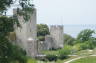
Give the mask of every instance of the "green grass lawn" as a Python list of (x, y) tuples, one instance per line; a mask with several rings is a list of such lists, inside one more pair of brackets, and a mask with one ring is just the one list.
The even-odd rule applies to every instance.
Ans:
[(68, 58), (63, 60), (58, 59), (55, 63), (63, 63), (70, 60), (77, 57), (72, 56)]
[[(27, 63), (38, 63), (37, 60), (30, 58), (28, 58)], [(12, 61), (14, 62), (10, 62), (13, 63), (21, 63), (17, 61)]]
[(29, 58), (31, 59), (28, 59), (27, 63), (37, 63), (37, 60), (33, 59)]
[(58, 55), (59, 51), (58, 50), (56, 51), (42, 51), (42, 53), (47, 55), (50, 54)]
[(83, 58), (80, 59), (72, 62), (70, 63), (96, 63), (96, 57), (90, 56), (89, 57)]

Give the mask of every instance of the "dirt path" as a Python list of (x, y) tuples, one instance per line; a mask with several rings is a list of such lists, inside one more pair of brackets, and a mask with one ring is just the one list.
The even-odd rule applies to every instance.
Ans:
[[(75, 58), (65, 62), (63, 63), (69, 63), (73, 61), (77, 60), (81, 58), (85, 58), (83, 57), (77, 57), (79, 58)], [(96, 55), (89, 55), (92, 56), (96, 56)], [(85, 57), (86, 57), (86, 56), (85, 55)]]
[(73, 61), (77, 60), (81, 58), (85, 58), (83, 57), (77, 57), (79, 58), (75, 58), (65, 62), (63, 63), (69, 63)]

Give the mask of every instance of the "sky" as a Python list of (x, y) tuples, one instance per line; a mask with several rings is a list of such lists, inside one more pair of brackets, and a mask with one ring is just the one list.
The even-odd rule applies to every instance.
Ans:
[[(89, 24), (91, 25), (88, 24), (86, 25), (64, 25), (64, 33), (68, 34), (75, 38), (76, 38), (79, 33), (83, 30), (88, 29), (94, 30), (96, 33), (96, 25)], [(92, 35), (95, 37), (96, 37), (96, 34)]]
[[(70, 34), (75, 37), (76, 37), (77, 33), (86, 28), (91, 28), (92, 30), (95, 26), (96, 22), (96, 0), (34, 0), (33, 2), (35, 5), (36, 10), (37, 8), (37, 23), (39, 24), (41, 23), (51, 25), (64, 25), (64, 32)], [(13, 6), (7, 13), (8, 15), (12, 15), (12, 8), (14, 8), (17, 6)], [(89, 24), (94, 25), (94, 27), (90, 27)], [(84, 26), (83, 27), (80, 25), (87, 25), (86, 27)], [(77, 25), (78, 25), (80, 26), (75, 26)], [(69, 25), (69, 26), (65, 26), (68, 25)], [(70, 25), (75, 25), (73, 26)]]
[[(37, 10), (37, 23), (44, 23), (50, 25), (55, 24), (53, 25), (58, 24), (64, 24), (62, 25), (71, 24), (96, 24), (96, 0), (34, 0), (33, 3), (34, 3)], [(12, 12), (9, 12), (12, 11), (12, 8), (9, 10), (8, 15), (12, 14)], [(14, 5), (13, 8), (15, 7)]]
[(90, 29), (95, 30), (96, 28), (96, 24), (95, 26), (96, 22), (96, 0), (34, 0), (35, 6), (36, 4), (37, 12), (37, 19), (38, 23), (45, 23), (49, 25), (55, 25), (57, 24), (64, 25), (64, 33), (66, 33), (76, 38), (76, 37), (80, 31), (84, 30), (85, 29)]
[(34, 0), (34, 3), (37, 9), (37, 13), (38, 23), (55, 24), (64, 24), (62, 25), (67, 24), (96, 24), (96, 0)]

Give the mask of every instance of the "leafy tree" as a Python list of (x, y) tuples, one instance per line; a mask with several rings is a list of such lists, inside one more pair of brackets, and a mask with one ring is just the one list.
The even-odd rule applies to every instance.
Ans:
[(84, 29), (86, 30), (82, 30), (79, 34), (78, 33), (77, 40), (75, 40), (75, 44), (74, 47), (75, 47), (79, 50), (92, 49), (94, 49), (96, 46), (96, 38), (92, 36), (94, 35), (92, 34), (95, 34), (95, 31), (90, 29)]
[(83, 42), (82, 42), (79, 40), (75, 40), (75, 45), (72, 47), (76, 50), (83, 50), (90, 49), (94, 49), (96, 46), (96, 38), (93, 37), (88, 40)]
[(56, 61), (57, 60), (57, 56), (53, 54), (50, 54), (46, 56), (46, 59), (50, 61)]
[(11, 4), (15, 4), (16, 1), (18, 1), (22, 11), (24, 12), (20, 12), (19, 9), (19, 7), (17, 13), (20, 14), (22, 14), (23, 18), (24, 16), (25, 21), (29, 21), (27, 20), (31, 17), (29, 15), (31, 10), (31, 12), (34, 11), (34, 7), (33, 9), (34, 5), (32, 4), (31, 3), (32, 0), (0, 0), (0, 12), (1, 16), (5, 11), (5, 14), (9, 6), (10, 9)]
[(73, 45), (75, 40), (76, 39), (71, 36), (67, 34), (64, 34), (64, 44), (71, 45)]
[[(12, 63), (14, 63), (15, 60), (19, 61), (19, 63), (25, 63), (26, 61), (25, 62), (25, 57), (22, 57), (26, 55), (24, 54), (23, 54), (22, 50), (23, 52), (23, 50), (14, 46), (11, 42), (10, 42), (8, 37), (9, 33), (10, 32), (14, 31), (14, 30), (13, 26), (15, 22), (19, 22), (12, 19), (13, 18), (4, 17), (0, 17), (0, 63), (11, 63), (11, 61), (14, 61)], [(19, 0), (19, 3), (22, 8), (22, 9), (25, 13), (21, 15), (24, 15), (24, 19), (26, 17), (27, 18), (28, 17), (28, 13), (30, 10), (30, 8), (33, 8), (33, 5), (30, 4), (30, 0)], [(14, 4), (14, 0), (0, 0), (0, 14), (1, 14), (5, 13), (3, 12), (6, 11), (8, 7), (10, 7), (11, 4)], [(28, 12), (27, 10), (28, 8)]]
[(92, 39), (92, 35), (96, 32), (95, 31), (90, 29), (86, 29), (82, 31), (78, 34), (77, 39), (78, 40), (83, 41), (81, 42), (88, 41), (91, 37)]
[(8, 38), (9, 32), (10, 32), (14, 31), (14, 27), (13, 27), (15, 20), (11, 19), (13, 18), (4, 17), (0, 17), (0, 63), (9, 63), (14, 60), (14, 61), (17, 60), (21, 63), (25, 63), (25, 57), (24, 59), (25, 55), (26, 54), (23, 54), (22, 50), (23, 52), (23, 50), (14, 45), (9, 41), (9, 36)]
[(92, 42), (87, 41), (83, 43), (78, 43), (73, 46), (73, 49), (77, 51), (82, 50), (90, 49), (94, 49), (95, 47), (92, 43)]
[(0, 0), (0, 10), (1, 14), (3, 11), (7, 9), (7, 7), (11, 6), (9, 5), (12, 4), (13, 0)]
[(37, 24), (37, 35), (39, 40), (42, 41), (44, 40), (45, 36), (49, 34), (49, 29), (47, 25), (45, 24)]
[(0, 36), (8, 36), (8, 33), (14, 30), (13, 26), (14, 22), (12, 18), (2, 17), (0, 17)]
[(64, 59), (68, 57), (69, 53), (70, 55), (72, 51), (72, 47), (68, 45), (65, 45), (64, 48), (59, 50), (59, 57), (60, 59)]
[[(15, 1), (16, 1), (18, 0), (0, 0), (0, 4), (1, 2), (0, 7), (0, 12), (6, 10), (8, 6), (9, 7), (12, 3), (13, 5)], [(30, 2), (30, 0), (19, 0), (19, 3), (22, 8), (29, 7), (33, 6), (32, 5)]]

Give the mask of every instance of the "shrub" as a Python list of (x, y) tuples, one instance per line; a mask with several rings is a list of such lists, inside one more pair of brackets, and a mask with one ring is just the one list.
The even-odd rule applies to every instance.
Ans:
[(65, 45), (63, 49), (59, 50), (59, 59), (66, 59), (67, 58), (70, 53), (71, 55), (72, 48), (71, 50), (72, 47), (71, 46)]
[(77, 51), (81, 50), (80, 45), (80, 43), (78, 43), (74, 45), (73, 48), (76, 52)]
[(56, 61), (57, 60), (57, 56), (53, 54), (51, 55), (52, 54), (46, 56), (46, 58), (47, 60), (52, 61)]
[(73, 46), (74, 49), (78, 51), (81, 50), (92, 49), (96, 48), (95, 47), (93, 43), (89, 41), (85, 41), (84, 43), (78, 43)]
[(43, 36), (39, 36), (38, 39), (40, 41), (44, 41), (45, 39), (45, 37)]

